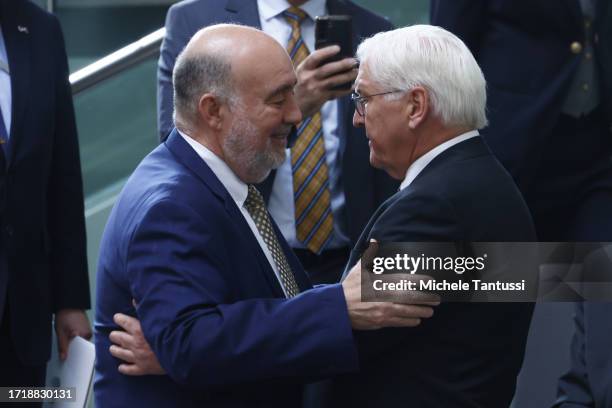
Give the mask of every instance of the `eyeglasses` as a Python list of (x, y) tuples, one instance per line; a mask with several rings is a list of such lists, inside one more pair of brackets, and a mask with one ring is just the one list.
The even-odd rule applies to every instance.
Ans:
[(351, 95), (351, 99), (354, 103), (355, 109), (360, 116), (365, 116), (365, 108), (369, 98), (377, 96), (385, 95), (395, 93), (402, 92), (404, 91), (398, 90), (384, 92), (371, 95), (360, 95), (354, 91)]

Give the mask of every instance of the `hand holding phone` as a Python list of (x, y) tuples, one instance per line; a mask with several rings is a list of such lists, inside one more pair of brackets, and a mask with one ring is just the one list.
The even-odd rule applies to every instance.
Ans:
[[(357, 75), (357, 62), (352, 56), (352, 39), (350, 18), (342, 23), (332, 25), (332, 29), (321, 28), (325, 23), (317, 23), (319, 28), (314, 27), (316, 33), (315, 37), (316, 48), (296, 69), (298, 82), (295, 88), (296, 99), (304, 117), (310, 116), (319, 110), (325, 102), (347, 95), (350, 91)], [(344, 32), (345, 39), (336, 41), (337, 35), (331, 32)], [(316, 21), (322, 21), (327, 19), (322, 17), (317, 17)], [(340, 30), (340, 26), (344, 26), (344, 31)]]

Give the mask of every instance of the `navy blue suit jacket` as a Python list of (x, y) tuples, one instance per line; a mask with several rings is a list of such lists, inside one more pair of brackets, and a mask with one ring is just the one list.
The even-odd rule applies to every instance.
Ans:
[[(596, 302), (581, 302), (576, 304), (575, 323), (575, 332), (572, 340), (569, 371), (559, 381), (558, 398), (554, 408), (603, 408), (612, 406), (612, 349), (611, 345), (612, 323), (612, 303)], [(609, 247), (593, 253), (585, 262), (585, 271), (600, 277), (600, 279), (584, 279), (588, 281), (599, 281), (602, 276), (609, 276), (612, 259), (612, 252)]]
[[(162, 141), (173, 127), (172, 115), (173, 107), (172, 70), (178, 55), (195, 32), (204, 27), (217, 23), (235, 22), (261, 29), (256, 0), (188, 0), (177, 3), (169, 9), (166, 21), (166, 36), (162, 45), (158, 69), (158, 127)], [(338, 158), (341, 162), (341, 181), (345, 196), (345, 224), (351, 244), (355, 243), (367, 221), (379, 205), (397, 190), (398, 184), (382, 171), (372, 168), (369, 163), (369, 149), (364, 129), (352, 127), (353, 105), (348, 96), (339, 99), (339, 126), (340, 144)], [(353, 44), (355, 48), (362, 40), (378, 32), (393, 29), (392, 25), (385, 19), (347, 0), (327, 0), (327, 7), (330, 14), (352, 15)], [(272, 172), (265, 182), (258, 186), (267, 201), (271, 193), (275, 172)]]
[[(244, 406), (279, 407), (298, 406), (301, 396), (301, 383), (310, 378), (332, 375), (357, 369), (356, 353), (342, 289), (339, 284), (312, 289), (303, 270), (276, 227), (276, 231), (303, 294), (287, 300), (261, 248), (233, 199), (205, 163), (176, 131), (166, 141), (145, 158), (128, 181), (111, 214), (102, 240), (97, 280), (95, 335), (97, 355), (95, 389), (96, 407), (127, 406), (165, 407), (170, 406), (240, 407)], [(117, 328), (112, 319), (114, 312), (133, 314), (132, 297), (138, 302), (137, 314), (145, 336), (168, 376), (128, 377), (117, 372), (118, 362), (109, 353), (109, 332)]]
[(58, 20), (53, 16), (26, 0), (0, 0), (0, 22), (9, 60), (12, 91), (12, 121), (10, 133), (10, 155), (5, 158), (4, 183), (0, 182), (0, 274), (8, 275), (8, 301), (11, 325), (10, 329), (19, 357), (24, 363), (38, 365), (48, 361), (51, 348), (51, 314), (62, 308), (88, 309), (90, 303), (86, 256), (83, 196), (78, 143), (63, 35)]
[[(483, 133), (495, 154), (516, 179), (524, 192), (530, 184), (542, 152), (556, 142), (552, 130), (558, 119), (576, 70), (583, 55), (572, 53), (570, 45), (574, 42), (584, 43), (585, 37), (582, 13), (578, 0), (431, 0), (431, 23), (446, 28), (464, 40), (478, 61), (487, 80), (489, 126)], [(593, 26), (598, 39), (594, 46), (597, 59), (608, 126), (612, 126), (612, 8), (608, 0), (597, 0), (597, 17)]]
[[(415, 328), (401, 329), (385, 329), (374, 332), (363, 332), (356, 335), (360, 356), (360, 373), (336, 377), (332, 386), (333, 406), (390, 407), (405, 405), (430, 408), (507, 407), (512, 399), (517, 375), (521, 366), (533, 304), (444, 303), (435, 308), (434, 316)], [(386, 201), (369, 222), (352, 254), (348, 265), (356, 263), (372, 238), (380, 242), (535, 242), (535, 230), (527, 207), (511, 177), (492, 154), (480, 136), (459, 143), (436, 157), (411, 184)]]

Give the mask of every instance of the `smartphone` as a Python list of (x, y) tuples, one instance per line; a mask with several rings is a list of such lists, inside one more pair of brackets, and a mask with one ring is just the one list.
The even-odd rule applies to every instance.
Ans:
[[(325, 63), (336, 61), (349, 57), (353, 57), (352, 24), (352, 17), (348, 15), (326, 15), (315, 17), (315, 49), (323, 48), (332, 45), (340, 45), (340, 52), (324, 62)], [(334, 89), (351, 89), (352, 83), (351, 82), (334, 87)]]

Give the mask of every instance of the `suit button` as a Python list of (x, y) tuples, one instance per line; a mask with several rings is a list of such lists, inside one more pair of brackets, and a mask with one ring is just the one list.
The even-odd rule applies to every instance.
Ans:
[(582, 51), (583, 47), (581, 43), (579, 42), (574, 42), (570, 44), (570, 49), (573, 54), (580, 54)]

